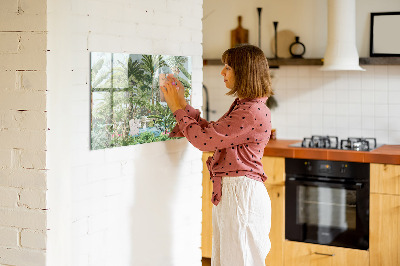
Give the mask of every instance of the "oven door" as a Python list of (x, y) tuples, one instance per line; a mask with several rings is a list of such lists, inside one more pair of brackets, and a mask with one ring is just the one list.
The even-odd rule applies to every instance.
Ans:
[(286, 239), (296, 241), (360, 249), (367, 250), (369, 245), (369, 187), (368, 183), (353, 183), (312, 180), (287, 176), (286, 181), (286, 205), (285, 212), (286, 218), (285, 229)]

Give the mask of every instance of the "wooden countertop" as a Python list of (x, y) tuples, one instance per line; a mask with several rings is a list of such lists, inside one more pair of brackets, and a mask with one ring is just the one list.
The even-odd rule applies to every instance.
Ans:
[(374, 163), (395, 164), (400, 164), (400, 145), (385, 145), (378, 147), (378, 148), (368, 152), (364, 151), (338, 150), (324, 149), (312, 148), (290, 147), (289, 145), (302, 141), (300, 140), (270, 140), (264, 151), (264, 156), (271, 156), (291, 158), (311, 159), (322, 160), (347, 161), (356, 162)]

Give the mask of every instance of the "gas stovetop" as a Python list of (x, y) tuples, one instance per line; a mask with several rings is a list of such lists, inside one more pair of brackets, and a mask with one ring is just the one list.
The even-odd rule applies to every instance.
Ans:
[(293, 147), (314, 148), (334, 149), (345, 150), (366, 151), (370, 151), (382, 145), (377, 145), (376, 138), (348, 137), (350, 138), (339, 140), (338, 136), (323, 136), (313, 135), (312, 137), (308, 137), (304, 138), (302, 142), (297, 143), (289, 145)]

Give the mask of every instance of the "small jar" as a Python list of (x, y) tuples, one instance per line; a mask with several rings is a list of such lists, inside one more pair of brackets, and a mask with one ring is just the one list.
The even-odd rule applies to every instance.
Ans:
[(271, 140), (276, 140), (276, 129), (271, 129), (270, 141)]

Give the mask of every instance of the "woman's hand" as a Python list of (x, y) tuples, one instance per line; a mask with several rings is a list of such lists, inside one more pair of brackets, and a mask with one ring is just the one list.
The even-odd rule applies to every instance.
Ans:
[(171, 78), (174, 83), (177, 84), (177, 85), (179, 89), (178, 90), (179, 101), (182, 108), (183, 110), (186, 107), (187, 103), (185, 99), (185, 89), (182, 83), (176, 78), (172, 75), (169, 75), (168, 78)]
[(165, 84), (161, 89), (164, 95), (166, 101), (170, 109), (173, 113), (177, 110), (180, 109), (184, 109), (186, 106), (186, 102), (184, 98), (184, 88), (183, 86), (177, 79), (170, 75), (168, 75)]

